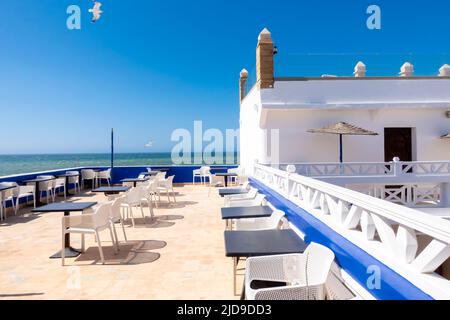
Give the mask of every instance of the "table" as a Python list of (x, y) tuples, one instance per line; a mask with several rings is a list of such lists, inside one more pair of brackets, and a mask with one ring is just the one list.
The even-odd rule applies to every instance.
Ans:
[(231, 195), (245, 194), (249, 192), (247, 189), (241, 188), (223, 188), (219, 189), (219, 195), (222, 197), (226, 196)]
[(106, 195), (115, 195), (130, 190), (130, 187), (126, 186), (113, 186), (109, 187), (101, 187), (94, 190), (92, 190), (92, 192), (97, 193), (103, 193)]
[(42, 204), (42, 202), (40, 200), (40, 187), (39, 189), (40, 182), (55, 180), (55, 178), (37, 178), (35, 179), (34, 179), (23, 181), (25, 183), (34, 183), (35, 185), (35, 192), (36, 206), (41, 206)]
[(78, 174), (70, 173), (65, 173), (63, 174), (57, 175), (58, 178), (65, 178), (65, 192), (66, 196), (70, 196), (69, 187), (69, 179), (72, 177), (78, 177), (80, 176), (79, 172)]
[(289, 230), (275, 230), (253, 231), (225, 231), (224, 235), (225, 239), (225, 246), (226, 256), (233, 258), (234, 293), (236, 293), (236, 277), (239, 258), (244, 257), (263, 256), (283, 254), (302, 253), (306, 250), (307, 245), (293, 230), (287, 229)]
[(235, 219), (258, 218), (269, 217), (273, 214), (273, 209), (268, 206), (253, 206), (249, 207), (226, 207), (221, 209), (222, 219), (226, 220), (229, 219)]
[(235, 177), (239, 176), (235, 173), (217, 173), (214, 175), (219, 176), (225, 177), (224, 178), (224, 183), (225, 187), (228, 187), (228, 177)]
[[(59, 203), (52, 203), (32, 210), (32, 212), (47, 212), (45, 213), (54, 212), (64, 212), (64, 216), (69, 216), (71, 212), (81, 212), (97, 204), (97, 202), (80, 202), (74, 203), (63, 202)], [(70, 235), (69, 233), (65, 235), (65, 257), (72, 258), (79, 256), (81, 252), (72, 248), (70, 245)], [(52, 259), (61, 258), (61, 250), (50, 257)]]
[(237, 219), (261, 218), (272, 216), (273, 210), (270, 206), (252, 206), (250, 207), (226, 207), (221, 209), (222, 217), (223, 220), (226, 220), (226, 225), (227, 229), (231, 229), (232, 225), (232, 220)]
[(149, 180), (149, 178), (129, 178), (121, 180), (122, 183), (133, 183), (133, 186), (136, 187), (138, 182), (145, 182)]
[(159, 171), (146, 171), (148, 172), (144, 172), (140, 173), (140, 175), (149, 176), (154, 176), (158, 174), (159, 173), (161, 172)]
[(6, 191), (17, 187), (16, 185), (6, 184), (4, 184), (0, 183), (0, 220), (2, 220), (3, 214), (3, 197), (4, 191)]

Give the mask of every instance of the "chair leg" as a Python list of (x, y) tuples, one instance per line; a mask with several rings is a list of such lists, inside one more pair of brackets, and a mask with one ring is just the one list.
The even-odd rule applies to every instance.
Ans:
[(101, 244), (100, 236), (99, 235), (98, 231), (95, 231), (95, 234), (97, 239), (99, 251), (102, 264), (105, 264), (105, 261), (103, 251)]
[(129, 213), (132, 221), (132, 225), (134, 229), (135, 227), (135, 223), (133, 211), (131, 207), (127, 208), (129, 209)]
[(114, 249), (115, 254), (118, 254), (118, 241), (116, 232), (112, 222), (109, 228), (110, 234), (110, 235)]
[(126, 243), (128, 242), (125, 230), (124, 224), (122, 218), (120, 221), (122, 228), (124, 236), (125, 243)]
[(172, 192), (173, 197), (175, 204), (177, 201), (176, 200), (176, 196), (173, 186), (171, 190)]
[(65, 229), (63, 224), (62, 233), (62, 242), (61, 257), (61, 261), (63, 267), (65, 264)]
[(19, 197), (18, 199), (17, 197), (16, 202), (14, 207), (14, 200), (11, 201), (13, 201), (14, 215), (17, 216), (19, 205)]
[(145, 218), (145, 216), (143, 208), (142, 203), (140, 203), (140, 209), (142, 217), (143, 217), (144, 223), (146, 223)]
[(81, 252), (85, 252), (85, 235), (83, 232), (81, 235)]

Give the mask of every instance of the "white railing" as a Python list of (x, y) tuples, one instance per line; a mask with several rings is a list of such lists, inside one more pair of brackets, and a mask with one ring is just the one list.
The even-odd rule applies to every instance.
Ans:
[(362, 249), (386, 265), (435, 298), (444, 299), (450, 299), (450, 281), (434, 272), (450, 258), (450, 221), (445, 220), (419, 211), (376, 198), (322, 181), (262, 165), (256, 164), (254, 168), (254, 178), (278, 192), (284, 197), (310, 213)]
[(382, 185), (376, 185), (368, 184), (366, 185), (346, 185), (347, 188), (384, 200), (412, 208), (429, 207), (436, 207), (440, 206), (441, 190), (441, 184), (422, 184)]
[[(349, 176), (396, 176), (412, 174), (417, 175), (450, 174), (450, 162), (439, 161), (417, 162), (408, 162), (395, 161), (391, 162), (359, 162), (337, 163), (292, 163), (296, 168), (296, 172), (301, 175), (312, 177), (326, 177)], [(288, 164), (278, 164), (270, 166), (284, 170)]]

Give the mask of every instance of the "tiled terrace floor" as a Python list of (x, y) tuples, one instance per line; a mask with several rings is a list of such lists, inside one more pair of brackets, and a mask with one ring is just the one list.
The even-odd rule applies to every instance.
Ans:
[[(0, 223), (0, 299), (236, 299), (233, 293), (232, 260), (225, 257), (223, 236), (224, 224), (220, 217), (220, 208), (223, 202), (216, 192), (212, 192), (209, 198), (207, 187), (187, 185), (175, 188), (179, 194), (177, 204), (169, 208), (166, 204), (155, 210), (157, 222), (151, 223), (150, 218), (145, 225), (141, 219), (137, 219), (136, 229), (128, 225), (126, 229), (129, 243), (121, 243), (121, 252), (114, 256), (108, 231), (103, 232), (101, 236), (105, 251), (106, 265), (98, 264), (99, 254), (93, 236), (86, 236), (86, 252), (77, 258), (65, 260), (68, 266), (62, 267), (60, 259), (54, 260), (48, 258), (61, 248), (61, 213), (32, 214), (25, 210), (18, 217), (11, 217)], [(86, 194), (68, 199), (72, 201), (106, 201), (104, 195)], [(75, 234), (72, 238), (72, 247), (80, 248), (80, 236)], [(122, 229), (117, 228), (119, 239), (123, 241)]]

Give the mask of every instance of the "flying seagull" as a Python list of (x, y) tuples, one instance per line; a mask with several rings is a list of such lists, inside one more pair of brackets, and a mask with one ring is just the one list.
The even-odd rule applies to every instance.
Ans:
[(93, 14), (92, 23), (94, 23), (100, 19), (101, 15), (101, 13), (103, 13), (104, 12), (100, 10), (100, 8), (102, 5), (100, 2), (94, 1), (94, 7), (91, 9), (89, 9), (89, 13), (90, 12)]
[(154, 144), (153, 140), (151, 140), (146, 144), (143, 146), (146, 148), (152, 148), (153, 146), (153, 142)]

